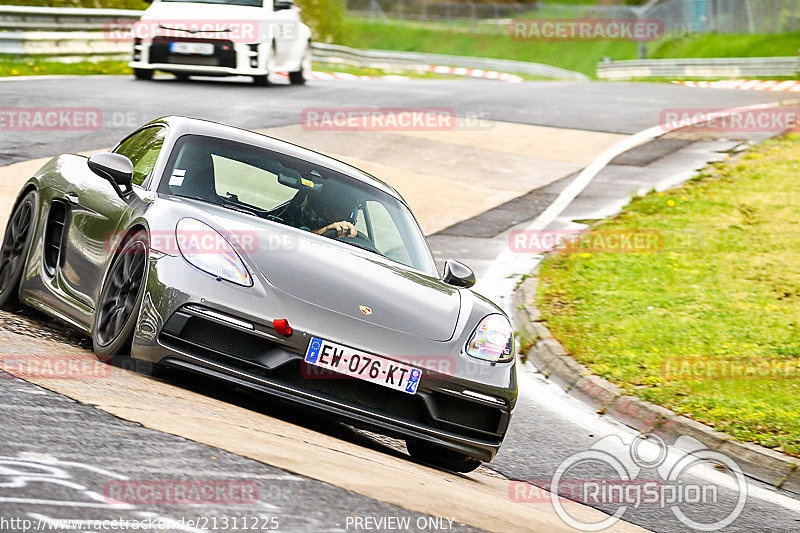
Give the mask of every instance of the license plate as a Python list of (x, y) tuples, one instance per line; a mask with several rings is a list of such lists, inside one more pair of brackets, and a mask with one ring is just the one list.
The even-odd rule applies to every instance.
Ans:
[(171, 42), (169, 48), (170, 52), (178, 54), (203, 55), (214, 55), (214, 45), (211, 43), (178, 42)]
[(380, 356), (359, 351), (349, 347), (318, 338), (312, 337), (304, 359), (306, 363), (333, 371), (337, 373), (356, 378), (410, 394), (416, 394), (422, 372), (418, 368)]

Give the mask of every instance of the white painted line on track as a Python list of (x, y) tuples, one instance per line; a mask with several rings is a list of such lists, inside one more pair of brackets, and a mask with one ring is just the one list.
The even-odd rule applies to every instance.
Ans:
[[(599, 437), (617, 434), (627, 445), (640, 433), (611, 418), (601, 417), (577, 399), (570, 396), (559, 386), (551, 382), (543, 382), (523, 368), (518, 372), (521, 396), (533, 403), (539, 408), (543, 407), (571, 421)], [(672, 131), (707, 121), (701, 117), (692, 119), (691, 124), (683, 124), (679, 127), (665, 128), (661, 125), (645, 129), (618, 143), (601, 154), (574, 179), (542, 213), (527, 226), (526, 230), (542, 230), (555, 221), (570, 204), (613, 159), (624, 152)], [(542, 259), (543, 254), (522, 254), (513, 252), (507, 245), (495, 258), (475, 290), (496, 302), (510, 315), (512, 295), (520, 276), (531, 272)], [(800, 513), (800, 501), (775, 491), (756, 485), (748, 479), (748, 495), (795, 512)], [(691, 473), (732, 490), (737, 488), (732, 478), (705, 465), (698, 465), (690, 469)], [(715, 114), (716, 118), (761, 109), (767, 109), (799, 102), (795, 100), (769, 103), (728, 109)], [(670, 445), (668, 449), (668, 457), (675, 460), (683, 454)]]
[[(629, 150), (670, 132), (690, 126), (696, 125), (709, 120), (707, 116), (697, 115), (689, 121), (667, 127), (660, 125), (645, 129), (619, 142), (601, 154), (576, 177), (541, 214), (526, 227), (525, 231), (539, 231), (549, 226), (614, 158)], [(512, 251), (507, 245), (492, 261), (489, 268), (476, 285), (475, 290), (498, 304), (506, 313), (511, 314), (510, 306), (513, 292), (520, 277), (530, 273), (542, 259), (542, 254), (525, 254)], [(799, 99), (725, 109), (714, 113), (714, 118), (721, 118), (759, 109), (769, 109), (793, 103), (799, 103)]]

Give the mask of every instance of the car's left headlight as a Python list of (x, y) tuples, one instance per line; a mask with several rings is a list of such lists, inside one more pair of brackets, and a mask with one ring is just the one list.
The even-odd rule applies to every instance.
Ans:
[(507, 318), (499, 314), (493, 314), (485, 317), (476, 328), (472, 334), (466, 346), (466, 353), (473, 357), (494, 362), (503, 362), (510, 361), (514, 356), (514, 346), (513, 329)]
[(177, 223), (176, 234), (178, 248), (185, 259), (191, 264), (197, 268), (218, 278), (240, 285), (249, 287), (253, 285), (252, 278), (240, 257), (228, 241), (218, 232), (206, 224), (198, 220), (190, 218), (184, 218)]

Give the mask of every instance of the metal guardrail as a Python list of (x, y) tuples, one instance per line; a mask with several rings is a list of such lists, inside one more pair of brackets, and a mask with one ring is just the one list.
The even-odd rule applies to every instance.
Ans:
[(506, 72), (557, 79), (580, 81), (588, 81), (588, 77), (582, 73), (571, 71), (548, 65), (536, 63), (508, 60), (435, 54), (373, 50), (359, 50), (343, 46), (319, 43), (313, 43), (313, 56), (316, 61), (372, 68), (393, 69), (402, 68), (412, 70), (429, 65), (436, 65)]
[(722, 58), (698, 58), (608, 61), (597, 64), (597, 78), (608, 80), (615, 80), (649, 78), (712, 79), (716, 78), (761, 77), (794, 77), (800, 73), (800, 56), (784, 57)]
[[(76, 59), (83, 57), (126, 57), (130, 52), (130, 43), (112, 41), (102, 30), (113, 26), (118, 27), (141, 17), (144, 11), (70, 8), (42, 8), (18, 6), (0, 6), (0, 30), (15, 30), (11, 31), (0, 31), (0, 54), (21, 55), (35, 55)], [(589, 80), (583, 74), (543, 64), (506, 60), (432, 54), (370, 50), (359, 50), (343, 46), (313, 43), (313, 60), (322, 62), (360, 67), (422, 71), (429, 65), (446, 66), (526, 74), (548, 78), (575, 80)], [(63, 31), (37, 31), (55, 29)]]
[(109, 9), (61, 8), (18, 6), (10, 6), (2, 5), (0, 9), (0, 30), (43, 30), (66, 31), (94, 31), (106, 29), (111, 23), (138, 20), (145, 11), (135, 10)]

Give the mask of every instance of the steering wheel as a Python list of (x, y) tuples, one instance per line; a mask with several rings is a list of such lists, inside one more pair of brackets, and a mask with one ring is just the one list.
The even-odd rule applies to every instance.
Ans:
[(374, 252), (380, 253), (368, 236), (359, 231), (355, 237), (349, 236), (345, 236), (339, 237), (337, 229), (331, 228), (322, 233), (323, 236), (339, 240), (343, 242), (350, 243)]

